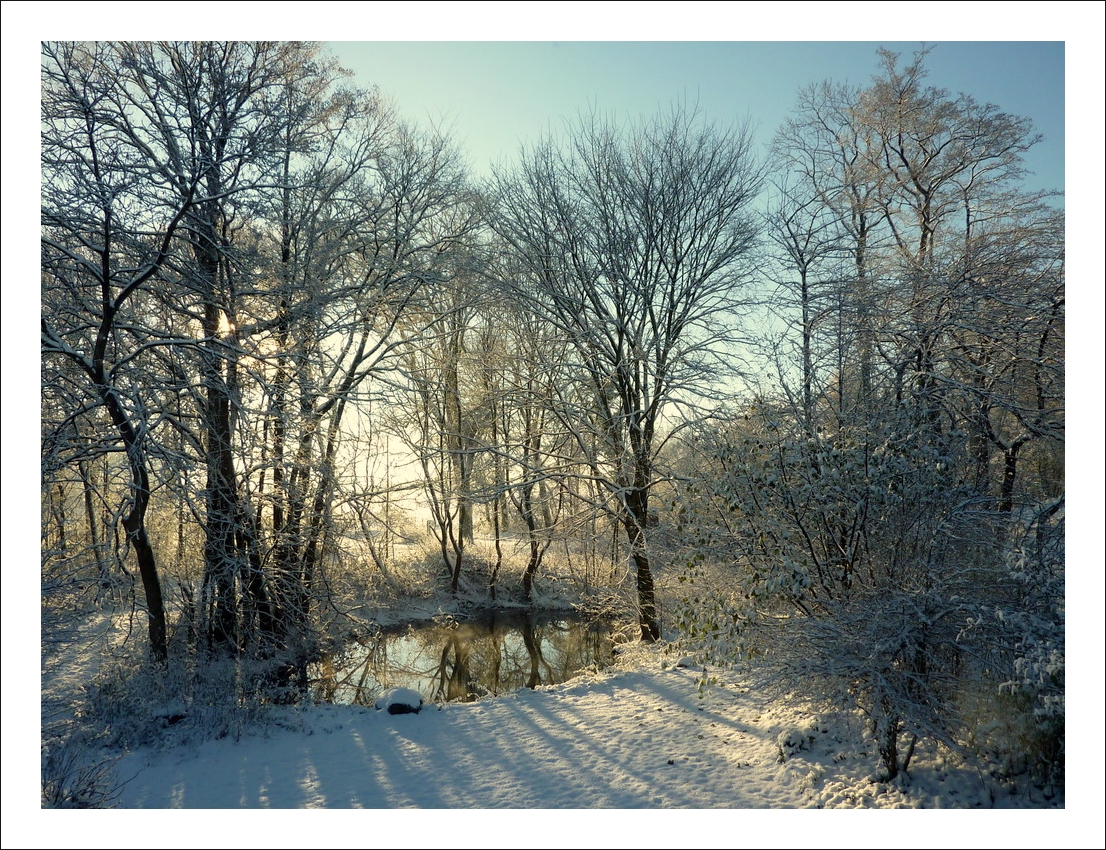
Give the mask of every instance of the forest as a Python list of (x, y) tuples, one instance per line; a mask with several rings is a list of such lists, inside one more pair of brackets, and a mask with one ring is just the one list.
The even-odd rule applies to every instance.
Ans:
[(867, 86), (815, 82), (803, 90), (763, 156), (748, 123), (719, 121), (683, 101), (630, 121), (592, 109), (477, 180), (447, 132), (410, 122), (378, 91), (357, 89), (321, 45), (296, 42), (43, 42), (41, 55), (41, 616), (43, 665), (91, 615), (108, 616), (111, 636), (78, 716), (88, 730), (109, 724), (105, 704), (126, 705), (140, 687), (187, 706), (218, 696), (242, 714), (313, 698), (319, 662), (427, 602), (452, 617), (497, 610), (571, 609), (618, 622), (619, 641), (675, 645), (704, 664), (742, 667), (758, 692), (853, 708), (867, 718), (882, 775), (894, 781), (923, 739), (966, 748), (977, 713), (1001, 719), (1004, 752), (1030, 774), (1064, 784), (1064, 448), (1065, 240), (1062, 196), (1023, 188), (1024, 155), (1039, 139), (1030, 120), (926, 83), (925, 49), (908, 58), (881, 50)]

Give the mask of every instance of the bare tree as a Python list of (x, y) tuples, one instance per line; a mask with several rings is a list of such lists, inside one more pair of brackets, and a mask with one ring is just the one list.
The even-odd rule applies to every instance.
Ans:
[(647, 537), (650, 492), (656, 480), (664, 419), (692, 409), (728, 371), (736, 315), (747, 298), (745, 289), (756, 226), (747, 212), (761, 185), (747, 128), (723, 129), (703, 121), (695, 110), (682, 106), (624, 129), (594, 113), (569, 127), (561, 144), (550, 138), (524, 153), (517, 171), (498, 170), (493, 182), (493, 226), (517, 256), (525, 277), (505, 282), (532, 310), (564, 334), (572, 347), (581, 392), (564, 392), (559, 400), (559, 413), (593, 461), (594, 472), (615, 501), (635, 567), (641, 637), (655, 641), (661, 635)]
[(471, 489), (476, 433), (469, 394), (461, 379), (467, 352), (466, 338), (474, 309), (473, 293), (458, 281), (451, 281), (438, 292), (438, 304), (422, 313), (421, 320), (407, 331), (403, 370), (406, 382), (389, 419), (394, 432), (416, 459), (422, 473), (422, 486), (432, 515), (429, 527), (438, 543), (443, 567), (449, 572), (451, 593), (459, 591), (466, 544), (472, 540), (472, 514)]
[(313, 591), (343, 480), (339, 466), (348, 421), (365, 412), (384, 389), (372, 384), (400, 366), (405, 334), (421, 322), (433, 292), (446, 279), (473, 226), (473, 215), (464, 190), (464, 176), (455, 150), (443, 135), (407, 126), (379, 103), (368, 103), (362, 115), (346, 115), (334, 132), (342, 136), (283, 199), (278, 297), (272, 321), (257, 321), (254, 347), (267, 365), (264, 383), (272, 452), (262, 467), (271, 469), (271, 531), (283, 606), (290, 619), (305, 629)]
[(495, 581), (502, 563), (501, 520), (522, 521), (529, 552), (522, 576), (523, 595), (532, 602), (534, 584), (555, 529), (564, 513), (565, 481), (571, 474), (571, 467), (582, 459), (555, 415), (556, 386), (570, 373), (564, 368), (569, 349), (562, 335), (522, 304), (492, 292), (479, 309), (477, 383), (482, 394), (482, 418), (490, 424), (480, 439), (481, 454), (491, 462), (492, 474), (483, 476), (479, 498), (491, 503), (497, 558), (489, 588), (495, 599)]
[[(714, 589), (691, 592), (692, 628), (713, 647), (758, 651), (768, 683), (835, 701), (849, 700), (869, 715), (886, 775), (893, 778), (908, 765), (918, 734), (954, 743), (964, 730), (956, 699), (964, 670), (985, 680), (995, 674), (986, 649), (970, 633), (993, 609), (1015, 610), (1005, 644), (1030, 620), (1041, 634), (1055, 628), (1055, 579), (1033, 601), (1011, 601), (1006, 560), (1030, 527), (1047, 536), (1062, 514), (1062, 479), (1051, 469), (1021, 485), (1026, 510), (1014, 511), (1020, 452), (1031, 445), (1044, 456), (1063, 450), (1063, 221), (1043, 196), (1019, 192), (1023, 152), (1038, 139), (1028, 122), (967, 97), (924, 86), (924, 50), (902, 69), (896, 56), (881, 50), (881, 70), (867, 89), (817, 86), (801, 92), (798, 110), (776, 138), (775, 152), (785, 194), (773, 228), (792, 304), (783, 305), (796, 345), (772, 351), (783, 377), (800, 374), (803, 392), (769, 388), (725, 424), (705, 431), (697, 453), (708, 461), (685, 507), (695, 539), (705, 541), (689, 558), (718, 560), (724, 577)], [(837, 375), (816, 381), (815, 352), (818, 289), (824, 289), (821, 308), (856, 333), (830, 332), (821, 336)], [(1055, 631), (1042, 641), (1062, 682)], [(1033, 567), (1054, 574), (1055, 553)]]
[[(242, 349), (238, 332), (251, 281), (248, 264), (242, 262), (251, 230), (256, 228), (260, 198), (280, 181), (275, 166), (287, 136), (282, 130), (292, 118), (278, 107), (288, 86), (329, 72), (313, 70), (314, 45), (255, 42), (123, 43), (45, 46), (49, 81), (89, 80), (79, 95), (90, 133), (102, 139), (96, 150), (79, 160), (95, 173), (123, 173), (125, 181), (94, 199), (77, 198), (72, 205), (116, 205), (103, 217), (126, 215), (158, 258), (154, 269), (132, 266), (133, 288), (124, 288), (123, 297), (105, 301), (108, 315), (156, 273), (162, 285), (128, 329), (142, 328), (145, 346), (190, 353), (184, 369), (198, 368), (201, 391), (191, 398), (196, 416), (189, 437), (206, 465), (204, 614), (210, 609), (209, 638), (213, 644), (237, 648), (237, 582), (248, 590), (258, 608), (265, 609), (264, 588), (257, 575), (258, 547), (248, 518), (252, 512), (237, 481), (234, 435), (239, 408)], [(155, 352), (159, 368), (145, 377), (145, 390), (175, 382), (182, 392), (193, 383), (174, 370), (179, 364)], [(46, 102), (48, 122), (68, 117), (63, 104)], [(50, 174), (49, 190), (57, 197), (66, 190), (65, 175)], [(170, 418), (169, 405), (158, 405), (163, 417)], [(95, 100), (88, 99), (88, 85), (96, 86)], [(61, 137), (57, 149), (67, 150), (68, 140)]]
[[(342, 477), (339, 465), (347, 415), (367, 400), (370, 379), (387, 371), (395, 354), (397, 322), (431, 285), (444, 280), (475, 219), (458, 156), (444, 135), (404, 126), (377, 96), (334, 88), (339, 70), (312, 44), (259, 42), (44, 44), (43, 171), (44, 398), (51, 401), (43, 465), (75, 464), (105, 451), (127, 452), (133, 493), (124, 523), (143, 572), (155, 654), (165, 656), (165, 618), (145, 517), (152, 493), (163, 484), (175, 495), (177, 554), (184, 552), (185, 525), (197, 524), (203, 535), (203, 576), (198, 595), (189, 581), (181, 583), (186, 613), (196, 613), (206, 645), (235, 653), (250, 643), (267, 655), (291, 649), (303, 672), (309, 652), (306, 623)], [(104, 411), (119, 437), (89, 446), (89, 435), (104, 428), (93, 407)]]
[(46, 307), (41, 323), (44, 361), (56, 364), (44, 376), (44, 383), (73, 386), (74, 376), (65, 377), (58, 360), (68, 361), (87, 382), (75, 392), (73, 418), (83, 417), (86, 405), (102, 406), (117, 436), (102, 448), (110, 452), (115, 444), (125, 452), (130, 473), (129, 504), (122, 520), (128, 542), (135, 553), (146, 597), (151, 651), (157, 661), (167, 660), (165, 611), (156, 557), (148, 535), (146, 517), (151, 495), (150, 448), (153, 419), (150, 402), (156, 390), (143, 380), (140, 363), (156, 347), (191, 342), (169, 337), (148, 325), (134, 305), (146, 289), (164, 277), (174, 241), (197, 202), (205, 196), (199, 175), (186, 175), (170, 186), (157, 175), (151, 180), (145, 143), (120, 105), (128, 96), (127, 68), (113, 48), (101, 45), (43, 44), (42, 155), (43, 164), (42, 233), (43, 302)]
[[(819, 353), (828, 348), (827, 357), (838, 382), (837, 397), (840, 403), (846, 397), (842, 387), (846, 373), (844, 360), (848, 347), (843, 319), (847, 312), (842, 305), (842, 288), (847, 240), (836, 216), (809, 187), (790, 185), (785, 177), (775, 185), (776, 192), (766, 217), (766, 231), (780, 270), (775, 274), (776, 289), (769, 302), (774, 313), (781, 318), (788, 330), (799, 329), (799, 403), (806, 428), (813, 433), (816, 419), (816, 401), (826, 380), (824, 359)], [(782, 386), (789, 390), (790, 382), (786, 371), (781, 377)], [(844, 417), (839, 403), (838, 421)]]
[[(772, 145), (774, 168), (783, 187), (777, 223), (788, 223), (782, 230), (777, 226), (773, 231), (783, 237), (786, 265), (808, 277), (817, 261), (826, 261), (836, 254), (840, 264), (835, 274), (826, 325), (836, 357), (830, 362), (837, 419), (842, 423), (866, 416), (874, 388), (877, 331), (885, 319), (881, 250), (890, 239), (879, 200), (880, 177), (868, 150), (873, 143), (871, 129), (858, 117), (862, 89), (825, 82), (801, 89), (793, 114), (777, 132)], [(834, 243), (837, 251), (825, 252)]]

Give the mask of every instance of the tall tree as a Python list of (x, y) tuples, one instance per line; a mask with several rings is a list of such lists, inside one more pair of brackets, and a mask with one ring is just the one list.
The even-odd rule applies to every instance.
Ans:
[[(925, 85), (925, 49), (903, 66), (895, 53), (879, 51), (880, 71), (865, 88), (821, 84), (801, 90), (794, 116), (776, 134), (773, 160), (784, 184), (776, 228), (790, 273), (798, 276), (802, 310), (804, 392), (814, 384), (814, 322), (839, 333), (821, 336), (836, 356), (827, 359), (833, 371), (822, 384), (837, 383), (824, 401), (837, 409), (837, 427), (870, 421), (887, 392), (918, 421), (939, 432), (966, 425), (974, 432), (981, 480), (992, 477), (987, 458), (995, 447), (1016, 465), (1017, 442), (1058, 436), (1053, 414), (1022, 416), (1040, 422), (1007, 438), (988, 428), (986, 408), (1004, 393), (992, 386), (999, 348), (1020, 345), (1018, 359), (1027, 369), (1030, 356), (1025, 330), (1035, 315), (1051, 315), (1039, 339), (1055, 341), (1062, 322), (1062, 285), (1054, 239), (1062, 224), (1049, 209), (1046, 193), (1024, 194), (1017, 185), (1024, 172), (1023, 153), (1039, 140), (1029, 121), (972, 98)], [(818, 315), (808, 312), (818, 288), (835, 295)], [(1059, 409), (1053, 389), (1042, 394), (1041, 409)], [(1007, 286), (1032, 277), (1036, 283), (1015, 295)], [(1029, 239), (1045, 252), (1032, 260), (1023, 248)], [(1055, 370), (1047, 367), (1037, 375), (1055, 388)], [(811, 289), (812, 268), (822, 276)], [(1023, 369), (1004, 370), (1007, 377), (1027, 372)], [(995, 421), (1013, 419), (995, 411)], [(1045, 289), (1058, 294), (1037, 298)]]
[(135, 116), (125, 108), (136, 85), (120, 52), (111, 45), (43, 44), (42, 153), (43, 181), (41, 246), (43, 278), (42, 346), (47, 369), (43, 383), (73, 387), (58, 360), (74, 365), (86, 382), (74, 399), (73, 419), (85, 416), (84, 404), (102, 406), (116, 435), (104, 448), (122, 447), (130, 469), (129, 506), (121, 521), (138, 563), (146, 598), (151, 650), (158, 661), (167, 659), (166, 623), (159, 571), (145, 521), (151, 498), (150, 447), (158, 404), (151, 404), (157, 392), (140, 365), (159, 346), (181, 344), (144, 320), (144, 310), (134, 308), (146, 289), (164, 280), (175, 240), (197, 204), (207, 197), (199, 174), (181, 175), (174, 183), (151, 166), (145, 134), (135, 127)]
[[(757, 649), (766, 677), (834, 703), (849, 699), (869, 715), (886, 775), (893, 777), (909, 762), (917, 734), (954, 741), (960, 733), (956, 698), (962, 667), (985, 652), (971, 632), (987, 611), (1025, 604), (1037, 611), (1055, 611), (1055, 580), (1031, 603), (1011, 603), (1005, 559), (1029, 526), (1045, 538), (1062, 503), (1062, 480), (1040, 481), (1019, 490), (1028, 497), (1023, 511), (1014, 511), (1020, 451), (1031, 444), (1045, 456), (1062, 446), (1063, 218), (1040, 196), (1019, 191), (1023, 152), (1038, 139), (1028, 122), (968, 97), (925, 86), (924, 50), (902, 68), (896, 55), (880, 51), (880, 71), (866, 89), (821, 85), (801, 92), (797, 113), (775, 138), (782, 196), (774, 231), (794, 301), (788, 308), (800, 362), (781, 362), (781, 375), (801, 374), (803, 393), (766, 392), (725, 427), (706, 431), (698, 453), (712, 461), (697, 488), (710, 508), (692, 500), (687, 511), (701, 540), (716, 540), (728, 581), (721, 585), (698, 628), (725, 645)], [(856, 331), (823, 333), (831, 374), (817, 381), (815, 298), (820, 289), (835, 326)], [(1023, 618), (1025, 607), (1009, 623), (1030, 621), (1046, 633), (1057, 620)], [(971, 673), (992, 676), (989, 662)]]
[[(312, 44), (255, 42), (125, 43), (43, 46), (43, 303), (44, 394), (57, 427), (44, 442), (44, 469), (93, 456), (77, 444), (103, 427), (91, 407), (102, 408), (119, 437), (99, 443), (96, 451), (125, 451), (130, 460), (133, 496), (125, 523), (146, 585), (155, 655), (165, 655), (165, 619), (145, 515), (159, 482), (176, 492), (178, 555), (184, 551), (185, 520), (194, 516), (203, 536), (203, 576), (195, 609), (206, 645), (235, 652), (254, 640), (266, 652), (290, 649), (305, 670), (307, 618), (338, 489), (344, 418), (364, 400), (369, 379), (390, 367), (400, 317), (432, 285), (444, 280), (475, 220), (457, 153), (442, 134), (405, 127), (377, 96), (336, 88), (341, 71)], [(197, 500), (187, 488), (190, 481), (204, 482)], [(191, 609), (191, 586), (181, 587)]]
[[(798, 273), (810, 299), (813, 289), (828, 287), (829, 312), (821, 323), (831, 338), (832, 400), (839, 424), (866, 417), (876, 378), (876, 334), (884, 319), (882, 249), (889, 238), (881, 214), (878, 192), (879, 177), (867, 152), (872, 141), (870, 128), (857, 116), (862, 89), (825, 82), (801, 89), (793, 116), (779, 129), (772, 143), (773, 164), (782, 188), (772, 231), (783, 249), (785, 267)], [(824, 277), (819, 288), (809, 277), (820, 270)], [(825, 264), (836, 259), (827, 280)], [(803, 324), (805, 335), (813, 332), (811, 325)]]
[(743, 303), (756, 226), (748, 211), (761, 185), (747, 127), (724, 129), (702, 120), (695, 110), (681, 105), (626, 129), (594, 113), (569, 127), (562, 143), (549, 138), (524, 153), (517, 171), (498, 170), (492, 183), (496, 204), (492, 225), (518, 257), (526, 276), (505, 283), (536, 313), (563, 333), (574, 350), (577, 378), (585, 392), (563, 392), (559, 410), (614, 501), (629, 544), (635, 574), (642, 639), (655, 640), (661, 635), (647, 538), (650, 493), (656, 481), (665, 418), (691, 409), (727, 370), (727, 347), (734, 341), (733, 318)]
[(472, 412), (472, 398), (463, 379), (469, 352), (466, 341), (474, 310), (474, 292), (458, 280), (449, 280), (438, 292), (437, 304), (423, 314), (424, 319), (408, 330), (403, 369), (407, 384), (402, 393), (406, 401), (394, 405), (390, 423), (397, 436), (414, 456), (421, 470), (423, 490), (430, 508), (431, 520), (429, 527), (438, 543), (442, 562), (449, 575), (451, 593), (459, 591), (466, 544), (472, 541), (472, 474), (475, 457), (476, 426)]
[(447, 280), (475, 222), (464, 190), (464, 174), (454, 148), (441, 133), (422, 131), (402, 123), (385, 105), (374, 100), (343, 110), (333, 132), (341, 136), (308, 161), (308, 169), (280, 201), (282, 227), (273, 319), (258, 323), (255, 345), (272, 369), (265, 384), (272, 451), (263, 467), (272, 469), (271, 518), (274, 559), (287, 618), (306, 626), (313, 588), (331, 526), (334, 503), (344, 487), (340, 467), (346, 422), (384, 391), (372, 381), (399, 367), (405, 334), (423, 321), (436, 288)]
[(299, 43), (241, 42), (201, 42), (193, 43), (124, 43), (116, 48), (134, 80), (124, 112), (138, 125), (149, 150), (150, 165), (171, 186), (195, 179), (204, 189), (203, 203), (192, 205), (185, 221), (190, 262), (180, 262), (180, 281), (201, 331), (197, 362), (203, 391), (199, 403), (206, 466), (204, 575), (201, 606), (210, 645), (235, 649), (240, 646), (238, 587), (248, 588), (264, 619), (269, 604), (257, 572), (259, 565), (251, 506), (246, 503), (235, 465), (235, 425), (240, 405), (239, 370), (244, 293), (253, 283), (240, 259), (245, 253), (242, 238), (259, 212), (259, 196), (279, 182), (279, 165), (288, 140), (287, 123), (295, 118), (283, 107), (289, 85), (309, 79), (318, 47)]
[[(304, 85), (333, 70), (313, 65), (318, 48), (300, 43), (233, 42), (123, 43), (46, 46), (48, 82), (87, 76), (100, 89), (86, 123), (105, 141), (86, 159), (92, 171), (126, 163), (126, 194), (104, 192), (101, 197), (130, 204), (120, 208), (158, 252), (156, 269), (161, 287), (148, 295), (152, 302), (133, 325), (164, 337), (157, 345), (191, 352), (186, 368), (195, 362), (200, 381), (179, 380), (169, 369), (147, 376), (152, 387), (174, 379), (183, 388), (197, 383), (201, 390), (193, 399), (199, 427), (189, 434), (206, 465), (203, 606), (212, 645), (238, 647), (237, 588), (246, 587), (260, 609), (267, 605), (258, 576), (257, 545), (236, 469), (234, 433), (241, 404), (239, 324), (253, 282), (246, 257), (265, 193), (279, 185), (279, 156), (287, 140), (288, 111), (280, 108), (289, 85)], [(51, 173), (49, 191), (64, 192), (65, 179)], [(139, 266), (135, 281), (150, 281), (154, 272)], [(44, 105), (53, 121), (62, 111), (54, 104)], [(107, 315), (125, 299), (107, 301)], [(137, 283), (124, 291), (124, 299), (137, 290)]]

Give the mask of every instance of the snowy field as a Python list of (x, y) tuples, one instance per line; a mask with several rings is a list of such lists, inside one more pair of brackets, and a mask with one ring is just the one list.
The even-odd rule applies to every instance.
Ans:
[(762, 705), (740, 685), (709, 687), (699, 696), (697, 670), (658, 668), (590, 677), (569, 684), (465, 704), (426, 705), (419, 714), (391, 714), (366, 707), (314, 706), (284, 713), (262, 731), (247, 731), (203, 744), (196, 751), (136, 752), (119, 761), (115, 770), (125, 781), (118, 802), (124, 808), (823, 808), (977, 808), (1063, 805), (1063, 795), (1044, 796), (1042, 790), (983, 781), (974, 768), (959, 766), (930, 751), (917, 756), (904, 785), (868, 781), (876, 757), (842, 719), (826, 720)]
[[(1067, 812), (1064, 790), (1034, 786), (1022, 777), (1004, 781), (928, 743), (919, 744), (906, 776), (891, 784), (877, 780), (877, 757), (859, 716), (810, 714), (798, 705), (766, 704), (731, 674), (711, 669), (717, 682), (702, 688), (703, 670), (683, 666), (662, 646), (629, 648), (616, 669), (584, 675), (567, 683), (468, 703), (424, 706), (418, 714), (393, 714), (362, 706), (302, 705), (267, 709), (262, 718), (197, 745), (173, 744), (176, 728), (167, 719), (163, 745), (103, 756), (110, 764), (116, 811), (81, 815), (42, 811), (17, 825), (6, 817), (4, 846), (149, 846), (148, 827), (158, 831), (157, 846), (228, 846), (227, 840), (247, 846), (296, 846), (320, 840), (317, 822), (289, 809), (380, 809), (360, 827), (340, 814), (337, 823), (367, 831), (352, 842), (385, 846), (790, 846), (859, 847), (890, 829), (895, 846), (1103, 847), (1101, 808), (1089, 818)], [(853, 815), (837, 815), (829, 832), (798, 810), (853, 809)], [(199, 809), (206, 828), (197, 832), (195, 819), (136, 810)], [(895, 822), (865, 809), (926, 809)], [(579, 809), (568, 818), (531, 810)], [(480, 809), (505, 809), (492, 822)]]

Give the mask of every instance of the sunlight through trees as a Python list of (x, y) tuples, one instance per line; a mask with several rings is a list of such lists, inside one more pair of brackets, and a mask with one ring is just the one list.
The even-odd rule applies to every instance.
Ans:
[(45, 43), (41, 54), (41, 555), (44, 647), (91, 610), (144, 613), (144, 653), (165, 685), (195, 695), (206, 670), (229, 664), (242, 705), (299, 700), (311, 691), (315, 666), (345, 641), (376, 632), (371, 611), (418, 599), (463, 610), (563, 606), (623, 618), (643, 642), (668, 639), (714, 663), (747, 664), (763, 691), (853, 707), (868, 717), (887, 779), (907, 770), (919, 738), (967, 747), (982, 690), (1040, 773), (1062, 776), (1064, 696), (1065, 231), (1058, 196), (1023, 189), (1024, 155), (1040, 140), (1028, 119), (926, 84), (925, 49), (908, 59), (880, 50), (870, 84), (806, 86), (760, 162), (751, 125), (712, 120), (686, 102), (626, 121), (594, 110), (528, 147), (481, 184), (467, 172), (462, 151), (440, 127), (411, 124), (375, 90), (357, 90), (320, 45), (296, 42)]

